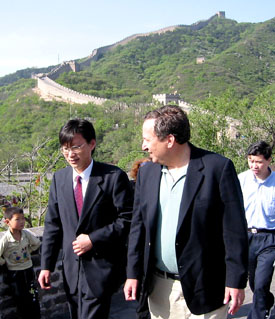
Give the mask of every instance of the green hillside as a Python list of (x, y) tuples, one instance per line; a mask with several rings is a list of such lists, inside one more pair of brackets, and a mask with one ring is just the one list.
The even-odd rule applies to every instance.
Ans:
[[(189, 26), (180, 26), (173, 31), (160, 34), (155, 34), (135, 39), (125, 45), (121, 45), (106, 53), (98, 61), (92, 61), (90, 66), (79, 72), (75, 73), (71, 72), (62, 74), (57, 80), (60, 84), (81, 92), (98, 96), (129, 101), (138, 101), (151, 100), (152, 93), (171, 93), (176, 92), (180, 94), (184, 100), (194, 103), (211, 95), (218, 96), (228, 89), (233, 89), (239, 98), (247, 96), (253, 99), (264, 89), (275, 80), (275, 18), (262, 23), (239, 23), (235, 21), (216, 17), (203, 28), (196, 30)], [(205, 57), (205, 63), (196, 65), (196, 57)]]

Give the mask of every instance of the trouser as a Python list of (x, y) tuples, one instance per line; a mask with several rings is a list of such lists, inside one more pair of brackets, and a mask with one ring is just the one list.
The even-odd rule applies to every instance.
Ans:
[(89, 287), (87, 283), (85, 274), (81, 265), (79, 273), (78, 287), (75, 294), (71, 294), (66, 291), (69, 304), (69, 308), (71, 317), (71, 319), (108, 319), (110, 309), (111, 299), (111, 295), (107, 295), (101, 298), (97, 298), (93, 293)]
[(150, 312), (152, 319), (226, 319), (228, 311), (228, 305), (225, 305), (211, 312), (204, 314), (200, 315), (196, 315), (192, 314), (186, 304), (185, 298), (184, 298), (180, 281), (171, 279), (161, 278), (154, 274), (154, 288), (148, 299)]
[(20, 270), (14, 271), (8, 270), (7, 275), (7, 282), (9, 285), (17, 307), (17, 311), (19, 315), (20, 315), (22, 319), (40, 319), (40, 307), (39, 303), (37, 287), (35, 281), (35, 277), (34, 272), (32, 267), (25, 270)]
[(263, 233), (252, 234), (254, 233), (248, 233), (249, 241), (249, 284), (251, 289), (253, 293), (253, 304), (248, 316), (249, 319), (264, 319), (268, 314), (270, 310), (274, 303), (274, 297), (270, 290), (270, 286), (272, 281), (273, 273), (274, 269), (273, 264), (275, 260), (275, 233)]

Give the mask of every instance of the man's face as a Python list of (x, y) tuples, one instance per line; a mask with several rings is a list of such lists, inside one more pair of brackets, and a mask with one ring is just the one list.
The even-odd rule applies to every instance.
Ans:
[(270, 158), (267, 160), (265, 159), (263, 155), (249, 155), (248, 158), (248, 163), (250, 170), (254, 173), (255, 177), (260, 179), (264, 179), (269, 175), (269, 171), (268, 168), (271, 162), (271, 158)]
[(66, 145), (62, 145), (63, 154), (66, 160), (72, 168), (74, 168), (78, 173), (82, 173), (90, 164), (92, 159), (91, 154), (92, 150), (96, 147), (96, 142), (97, 141), (93, 140), (88, 144), (81, 134), (75, 134), (75, 135), (72, 141), (69, 145), (65, 144)]
[(149, 119), (144, 121), (143, 128), (143, 137), (142, 150), (148, 152), (152, 162), (163, 164), (167, 163), (166, 162), (166, 158), (168, 154), (167, 139), (162, 140), (161, 142), (154, 132), (154, 127), (155, 119)]

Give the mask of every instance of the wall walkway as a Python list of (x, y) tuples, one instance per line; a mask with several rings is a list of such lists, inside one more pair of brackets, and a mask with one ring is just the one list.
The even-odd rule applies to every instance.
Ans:
[(43, 74), (37, 74), (33, 77), (37, 80), (37, 87), (35, 90), (43, 99), (48, 100), (53, 100), (62, 101), (67, 103), (71, 103), (84, 104), (93, 103), (97, 105), (101, 105), (107, 101), (107, 99), (84, 94), (78, 92), (65, 87), (50, 79), (47, 75)]

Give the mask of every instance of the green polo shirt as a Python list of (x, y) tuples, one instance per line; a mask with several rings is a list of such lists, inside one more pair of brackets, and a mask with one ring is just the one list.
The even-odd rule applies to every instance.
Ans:
[(178, 271), (175, 246), (176, 234), (177, 229), (180, 205), (181, 203), (183, 190), (185, 182), (188, 165), (186, 165), (177, 172), (177, 177), (173, 177), (167, 167), (163, 166), (160, 187), (158, 211), (158, 220), (156, 236), (156, 247), (155, 251), (156, 261), (156, 267), (161, 270), (167, 272), (177, 274)]

